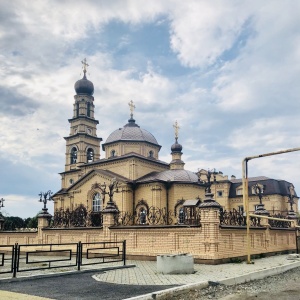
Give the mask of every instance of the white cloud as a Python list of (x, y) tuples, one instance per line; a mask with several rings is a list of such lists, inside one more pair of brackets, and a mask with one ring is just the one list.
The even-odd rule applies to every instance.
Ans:
[[(170, 148), (174, 141), (173, 123), (177, 119), (181, 127), (179, 140), (183, 147), (186, 169), (205, 168), (216, 168), (229, 175), (234, 174), (240, 177), (241, 160), (246, 156), (295, 146), (299, 144), (298, 132), (299, 124), (298, 116), (299, 106), (300, 45), (299, 30), (300, 4), (294, 1), (243, 1), (147, 1), (141, 5), (139, 1), (48, 1), (30, 2), (21, 1), (1, 1), (0, 6), (0, 42), (1, 46), (0, 101), (2, 109), (0, 113), (0, 159), (9, 160), (17, 164), (25, 164), (32, 171), (51, 170), (63, 171), (65, 144), (63, 137), (69, 134), (68, 118), (72, 117), (74, 84), (80, 77), (80, 61), (86, 56), (90, 66), (88, 78), (95, 84), (96, 117), (100, 122), (97, 134), (105, 140), (112, 131), (125, 124), (129, 116), (128, 102), (132, 99), (137, 107), (134, 116), (139, 125), (153, 133), (162, 145), (161, 159), (171, 161)], [(152, 59), (150, 48), (145, 55), (143, 47), (135, 49), (137, 55), (133, 57), (125, 52), (131, 44), (131, 36), (146, 24), (151, 24), (157, 29), (169, 25), (169, 49), (158, 50), (159, 59)], [(253, 164), (252, 170), (255, 175), (277, 174), (276, 170), (284, 168), (283, 174), (299, 185), (296, 169), (290, 169), (288, 161), (279, 161), (273, 169), (271, 163)], [(123, 30), (115, 44), (122, 54), (102, 43), (106, 26), (112, 22), (118, 23)], [(164, 70), (160, 64), (167, 57), (172, 71)], [(122, 55), (122, 67), (117, 64), (117, 55)], [(48, 184), (54, 186), (58, 178), (52, 177)], [(147, 39), (147, 32), (142, 32)], [(31, 189), (36, 193), (36, 186)]]
[(215, 63), (223, 52), (231, 48), (242, 30), (242, 27), (251, 15), (253, 10), (249, 7), (254, 7), (258, 4), (254, 1), (251, 2), (251, 6), (244, 2), (234, 1), (189, 1), (188, 3), (184, 2), (177, 3), (172, 10), (172, 28), (171, 41), (172, 49), (177, 52), (179, 58), (183, 64), (192, 67), (203, 67)]

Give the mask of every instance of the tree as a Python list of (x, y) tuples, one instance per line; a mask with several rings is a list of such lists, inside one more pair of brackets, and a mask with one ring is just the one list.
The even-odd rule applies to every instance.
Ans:
[(13, 231), (17, 229), (18, 228), (24, 228), (25, 226), (25, 222), (22, 218), (18, 217), (4, 217), (5, 221), (4, 222), (4, 230), (11, 230)]
[(28, 218), (25, 220), (26, 228), (37, 228), (38, 226), (38, 221), (37, 214), (35, 217), (29, 218)]

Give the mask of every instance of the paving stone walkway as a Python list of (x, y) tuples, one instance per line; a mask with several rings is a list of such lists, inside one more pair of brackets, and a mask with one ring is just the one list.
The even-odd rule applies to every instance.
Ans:
[(180, 285), (204, 281), (217, 281), (223, 279), (239, 276), (249, 273), (293, 263), (293, 260), (287, 260), (287, 255), (280, 255), (253, 260), (254, 264), (247, 264), (246, 262), (238, 263), (230, 263), (218, 265), (214, 265), (194, 264), (195, 274), (173, 275), (166, 275), (157, 273), (156, 268), (156, 261), (132, 261), (134, 260), (127, 261), (127, 264), (133, 264), (137, 266), (133, 268), (113, 270), (93, 275), (93, 278), (98, 281), (120, 284), (137, 285)]

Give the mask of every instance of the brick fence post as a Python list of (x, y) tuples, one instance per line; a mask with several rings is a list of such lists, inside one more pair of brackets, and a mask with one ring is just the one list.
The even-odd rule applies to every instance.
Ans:
[(220, 230), (219, 232), (220, 219), (219, 214), (220, 216), (220, 211), (221, 205), (213, 199), (214, 194), (210, 193), (206, 193), (204, 202), (199, 205), (201, 212), (201, 221), (202, 229), (204, 233), (204, 246), (205, 256), (209, 259), (217, 259), (219, 250), (219, 238)]
[(38, 219), (38, 243), (41, 244), (45, 243), (47, 241), (44, 241), (43, 236), (43, 228), (49, 227), (50, 221), (52, 217), (53, 216), (46, 211), (42, 211), (44, 212), (39, 213), (37, 217)]
[(103, 218), (103, 233), (105, 238), (109, 240), (110, 240), (110, 235), (109, 228), (114, 225), (115, 225), (115, 217), (119, 212), (115, 205), (113, 201), (109, 201), (107, 204), (106, 208), (102, 210)]

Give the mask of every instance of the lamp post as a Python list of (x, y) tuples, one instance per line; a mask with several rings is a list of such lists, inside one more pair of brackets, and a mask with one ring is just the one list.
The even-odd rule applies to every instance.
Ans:
[(206, 177), (206, 182), (204, 179), (205, 187), (206, 185), (205, 194), (205, 198), (203, 203), (201, 203), (199, 207), (216, 207), (220, 209), (221, 207), (221, 205), (213, 199), (214, 194), (211, 191), (211, 187), (212, 183), (211, 179), (213, 178), (213, 182), (216, 182), (216, 175), (219, 173), (215, 170), (217, 169), (211, 169), (205, 170), (201, 169), (197, 174), (200, 180), (202, 174), (203, 175)]
[(291, 186), (289, 187), (290, 193), (289, 195), (288, 193), (288, 202), (290, 205), (290, 210), (288, 212), (287, 219), (297, 219), (297, 216), (293, 209), (293, 204), (295, 204), (294, 197), (295, 199), (295, 195), (293, 193), (293, 187)]
[(213, 176), (213, 182), (216, 182), (216, 174), (218, 174), (218, 172), (216, 172), (216, 169), (211, 169), (213, 170), (207, 169), (209, 170), (205, 170), (201, 169), (197, 174), (200, 180), (202, 174), (203, 175), (206, 177), (207, 181), (203, 181), (205, 182), (206, 189), (206, 193), (211, 194), (211, 186), (212, 184), (211, 179)]
[(264, 208), (264, 204), (262, 203), (263, 191), (262, 187), (257, 183), (252, 187), (254, 187), (254, 191), (255, 193), (259, 198), (259, 204), (258, 204), (256, 209), (254, 213), (258, 215), (265, 215), (269, 216), (271, 214)]
[(51, 197), (53, 193), (52, 194), (51, 190), (47, 190), (49, 191), (42, 193), (44, 192), (40, 192), (39, 196), (40, 196), (39, 202), (45, 203), (44, 204), (44, 206), (42, 210), (43, 210), (43, 214), (48, 214), (48, 208), (46, 206), (47, 202), (52, 200), (53, 201), (52, 197)]
[(117, 179), (115, 178), (113, 178), (111, 182), (108, 186), (108, 190), (107, 192), (107, 187), (105, 183), (102, 185), (101, 186), (100, 190), (101, 190), (103, 197), (103, 201), (105, 198), (106, 193), (109, 197), (109, 200), (105, 209), (103, 210), (106, 212), (112, 212), (117, 213), (118, 211), (114, 201), (113, 202), (113, 197), (114, 193), (118, 193), (119, 191), (119, 182), (115, 180)]

